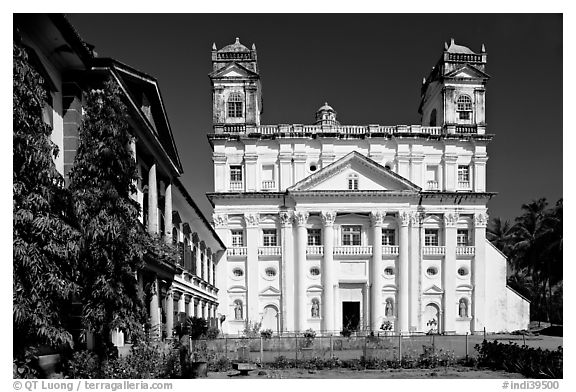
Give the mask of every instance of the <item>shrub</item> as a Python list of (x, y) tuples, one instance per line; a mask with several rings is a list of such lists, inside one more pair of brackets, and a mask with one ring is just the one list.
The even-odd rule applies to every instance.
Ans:
[(498, 370), (504, 370), (510, 372), (517, 372), (531, 378), (563, 378), (563, 350), (561, 346), (555, 351), (546, 350), (524, 346), (520, 346), (514, 343), (504, 344), (496, 341), (492, 342), (488, 342), (484, 340), (481, 345), (476, 345), (475, 349), (479, 352), (478, 365)]
[(204, 336), (207, 338), (205, 339), (211, 340), (216, 339), (220, 333), (220, 330), (216, 327), (209, 327), (205, 333)]
[(196, 340), (200, 338), (208, 332), (208, 328), (207, 323), (203, 318), (195, 317), (187, 317), (184, 327), (185, 332), (189, 335), (192, 340)]
[(224, 372), (232, 369), (232, 363), (230, 359), (225, 356), (222, 356), (216, 360), (212, 360), (208, 362), (208, 371), (215, 372)]
[(316, 332), (312, 329), (311, 328), (304, 331), (303, 335), (305, 339), (305, 347), (310, 347), (313, 343), (314, 340), (316, 336)]
[(340, 332), (341, 336), (346, 337), (350, 337), (352, 333), (352, 330), (348, 328), (344, 327), (342, 331)]
[(282, 354), (281, 356), (275, 357), (273, 361), (270, 365), (271, 368), (276, 369), (285, 369), (291, 367), (291, 361), (284, 356)]
[(271, 329), (261, 330), (260, 333), (261, 337), (266, 340), (271, 339), (273, 334), (273, 330)]
[(441, 348), (437, 350), (434, 349), (434, 346), (430, 345), (423, 345), (423, 353), (419, 356), (417, 365), (419, 367), (430, 368), (434, 368), (440, 366), (450, 366), (455, 364), (456, 362), (455, 356), (453, 351), (448, 351)]

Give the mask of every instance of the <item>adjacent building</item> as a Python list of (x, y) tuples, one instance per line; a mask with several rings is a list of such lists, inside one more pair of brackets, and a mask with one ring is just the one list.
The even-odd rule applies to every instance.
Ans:
[(495, 194), (486, 190), (487, 147), (492, 138), (486, 123), (487, 54), (484, 48), (477, 52), (451, 41), (422, 85), (420, 106), (421, 124), (412, 125), (340, 125), (335, 109), (326, 103), (317, 110), (310, 124), (261, 125), (262, 92), (255, 45), (249, 49), (237, 41), (219, 50), (213, 45), (212, 56), (213, 130), (208, 136), (213, 151), (214, 191), (207, 195), (214, 207), (214, 228), (228, 247), (217, 266), (219, 310), (227, 317), (222, 330), (233, 334), (243, 330), (247, 322), (262, 322), (262, 328), (279, 332), (313, 330), (334, 334), (345, 328), (378, 331), (383, 325), (401, 333), (420, 332), (464, 333), (509, 331), (528, 327), (529, 303), (506, 285), (506, 258), (486, 239), (487, 203)]
[[(157, 81), (150, 75), (115, 60), (97, 57), (92, 47), (83, 41), (65, 17), (59, 14), (41, 15), (14, 15), (15, 38), (27, 48), (30, 60), (43, 77), (48, 94), (43, 117), (53, 128), (52, 139), (59, 149), (59, 154), (55, 159), (56, 167), (66, 178), (73, 165), (78, 143), (78, 132), (82, 119), (83, 93), (89, 89), (98, 88), (104, 80), (111, 78), (120, 86), (123, 102), (127, 105), (129, 121), (135, 140), (131, 147), (139, 172), (137, 191), (133, 196), (141, 206), (140, 223), (151, 233), (179, 246), (180, 257), (177, 263), (169, 263), (147, 256), (145, 268), (138, 277), (148, 309), (151, 332), (155, 337), (171, 337), (175, 324), (185, 316), (203, 317), (216, 327), (219, 314), (215, 271), (219, 256), (226, 248), (214, 230), (199, 209), (179, 179), (183, 171)], [(121, 344), (122, 337), (114, 336), (115, 343)]]

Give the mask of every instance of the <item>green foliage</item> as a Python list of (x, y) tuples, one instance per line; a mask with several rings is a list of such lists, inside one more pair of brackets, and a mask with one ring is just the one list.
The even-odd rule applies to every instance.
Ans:
[(418, 367), (423, 368), (434, 368), (440, 366), (452, 366), (457, 362), (453, 351), (445, 350), (442, 348), (436, 349), (431, 345), (423, 345), (423, 353), (419, 356), (418, 361)]
[(506, 344), (495, 341), (491, 342), (484, 340), (481, 345), (476, 345), (475, 349), (479, 352), (478, 365), (497, 370), (502, 370), (520, 373), (530, 378), (563, 378), (563, 351), (561, 347), (554, 351), (546, 350), (524, 346), (520, 346), (514, 343)]
[(195, 317), (188, 317), (184, 327), (187, 333), (192, 340), (196, 340), (201, 338), (201, 337), (205, 336), (208, 330), (207, 322), (203, 318)]
[(63, 345), (73, 345), (72, 336), (67, 329), (67, 321), (65, 316), (72, 297), (78, 290), (76, 283), (77, 273), (78, 234), (68, 213), (70, 209), (70, 199), (62, 177), (56, 169), (52, 158), (57, 155), (57, 148), (50, 138), (52, 128), (43, 121), (42, 111), (46, 100), (46, 93), (42, 87), (43, 81), (38, 72), (30, 65), (25, 49), (15, 43), (13, 47), (13, 326), (14, 356), (20, 367), (27, 362), (26, 351), (33, 346), (47, 345), (53, 348)]
[(261, 322), (252, 322), (247, 320), (243, 332), (244, 337), (251, 338), (258, 338), (260, 335)]
[(219, 335), (220, 334), (220, 330), (216, 327), (208, 327), (205, 333), (205, 335), (206, 339), (211, 340), (212, 340), (216, 339)]
[(94, 352), (88, 351), (83, 351), (75, 352), (71, 360), (68, 361), (66, 368), (66, 377), (73, 378), (93, 379), (97, 378), (104, 379), (144, 379), (175, 378), (180, 376), (181, 370), (178, 350), (170, 349), (166, 347), (148, 342), (141, 342), (131, 348), (129, 355), (120, 358), (110, 359), (101, 359)]
[(13, 361), (13, 379), (26, 379), (31, 378), (35, 379), (39, 378), (40, 373), (39, 371), (38, 362), (37, 349), (33, 347), (25, 348), (23, 356), (14, 358)]
[(267, 329), (260, 331), (260, 333), (261, 337), (265, 340), (268, 340), (272, 338), (273, 334), (273, 330), (271, 329)]
[(518, 216), (512, 226), (498, 218), (493, 219), (487, 229), (487, 238), (509, 258), (509, 270), (508, 285), (526, 297), (531, 300), (531, 318), (535, 320), (543, 320), (555, 323), (562, 323), (562, 298), (563, 262), (562, 254), (563, 246), (563, 202), (561, 198), (554, 206), (549, 207), (546, 199), (542, 198), (522, 205), (522, 215)]
[(139, 222), (139, 205), (130, 196), (135, 190), (134, 183), (137, 179), (136, 163), (131, 154), (129, 146), (133, 138), (130, 132), (127, 117), (127, 109), (120, 97), (119, 87), (111, 80), (107, 80), (101, 90), (92, 90), (86, 94), (83, 120), (79, 132), (79, 144), (73, 167), (70, 173), (70, 190), (73, 196), (73, 210), (82, 235), (80, 272), (81, 298), (83, 305), (83, 322), (86, 329), (94, 332), (101, 342), (108, 340), (109, 331), (118, 328), (129, 331), (133, 337), (140, 332), (144, 318), (142, 299), (139, 294), (136, 274), (144, 265), (144, 256), (149, 239)]
[(316, 336), (316, 333), (312, 328), (305, 330), (303, 334), (305, 341), (305, 347), (309, 347), (312, 346), (313, 343)]
[(232, 361), (225, 356), (218, 357), (220, 358), (210, 360), (208, 363), (208, 371), (215, 372), (224, 372), (228, 371), (232, 369)]

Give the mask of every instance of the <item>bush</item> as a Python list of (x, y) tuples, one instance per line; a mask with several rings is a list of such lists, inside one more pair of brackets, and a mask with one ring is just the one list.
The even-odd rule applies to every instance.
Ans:
[(230, 359), (229, 360), (226, 356), (222, 356), (216, 360), (210, 360), (208, 363), (208, 371), (215, 372), (224, 372), (232, 369), (232, 363)]
[(346, 327), (340, 332), (341, 336), (349, 338), (352, 334), (352, 330)]
[(72, 357), (68, 362), (65, 368), (66, 376), (69, 378), (98, 379), (114, 379), (123, 378), (127, 379), (146, 378), (152, 379), (165, 378), (176, 378), (180, 376), (181, 370), (178, 350), (165, 347), (149, 343), (142, 343), (132, 347), (127, 357), (102, 360), (94, 353), (90, 351), (81, 351), (74, 353)]
[(261, 337), (266, 340), (271, 339), (273, 334), (273, 330), (271, 329), (261, 330), (260, 333)]
[(282, 356), (275, 357), (272, 363), (270, 363), (270, 367), (274, 369), (285, 369), (293, 366), (290, 360), (285, 357), (286, 356), (280, 355)]
[(561, 346), (555, 351), (546, 350), (524, 346), (520, 346), (514, 343), (504, 344), (496, 341), (492, 342), (488, 342), (484, 340), (481, 345), (476, 345), (475, 349), (479, 352), (478, 365), (497, 370), (504, 370), (510, 372), (518, 372), (530, 378), (563, 378), (563, 350)]
[(455, 355), (453, 351), (447, 351), (441, 348), (437, 350), (434, 349), (434, 346), (430, 345), (423, 345), (423, 353), (419, 355), (417, 366), (425, 368), (434, 368), (440, 366), (451, 366), (456, 364), (456, 360)]
[(200, 338), (208, 332), (208, 327), (207, 322), (203, 318), (195, 317), (187, 317), (184, 327), (184, 332), (189, 335), (192, 340), (196, 340)]
[(205, 333), (204, 336), (207, 338), (205, 339), (211, 340), (216, 339), (220, 333), (220, 330), (216, 327), (209, 327)]

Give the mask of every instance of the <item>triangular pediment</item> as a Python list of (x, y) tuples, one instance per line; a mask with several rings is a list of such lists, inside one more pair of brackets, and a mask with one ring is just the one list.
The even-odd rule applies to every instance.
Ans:
[(405, 192), (418, 192), (422, 189), (410, 181), (361, 154), (355, 151), (353, 151), (340, 159), (288, 188), (289, 191), (349, 191), (349, 179), (357, 179), (357, 189), (351, 191), (382, 191)]
[(489, 78), (489, 75), (475, 67), (467, 64), (451, 72), (446, 75), (447, 78), (476, 79), (480, 79)]
[(223, 68), (216, 71), (209, 75), (213, 78), (225, 78), (232, 77), (245, 78), (258, 77), (258, 74), (244, 67), (237, 63), (232, 62)]
[(435, 285), (433, 285), (431, 286), (422, 293), (425, 294), (429, 294), (427, 295), (433, 294), (431, 295), (443, 294), (444, 292), (442, 289)]
[(268, 287), (262, 290), (259, 294), (265, 296), (275, 296), (280, 295), (280, 291), (276, 288), (271, 286), (268, 286)]

